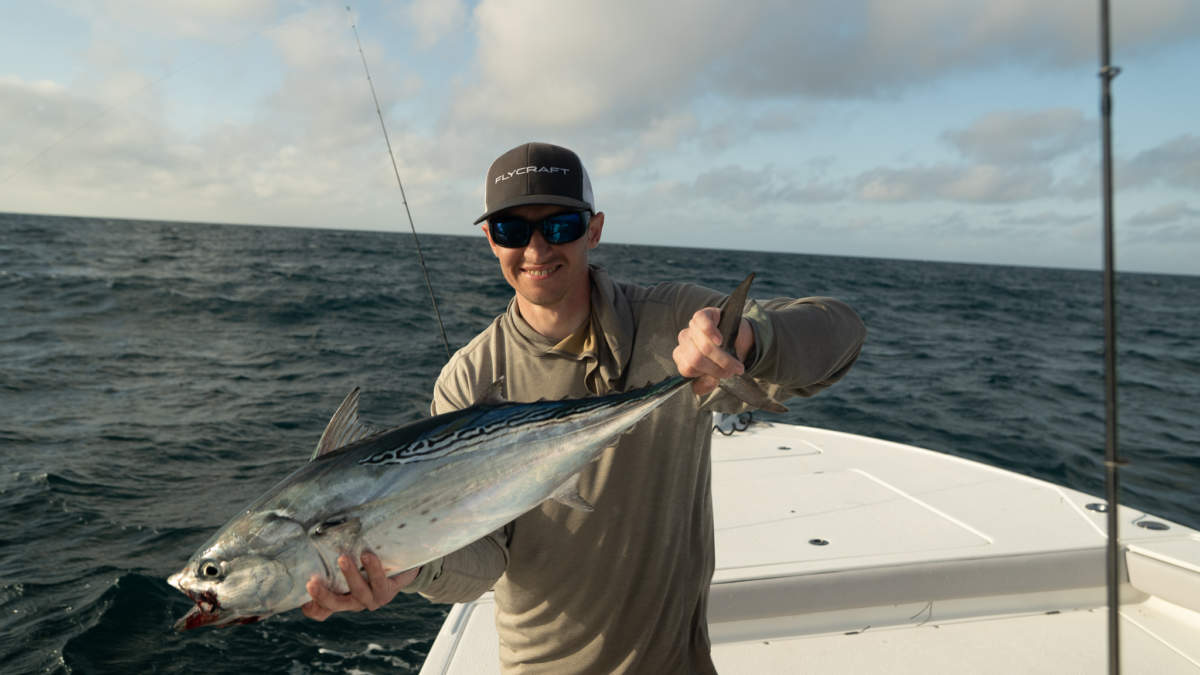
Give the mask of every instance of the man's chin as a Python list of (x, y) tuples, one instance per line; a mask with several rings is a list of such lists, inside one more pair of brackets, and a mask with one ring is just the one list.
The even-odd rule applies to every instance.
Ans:
[(566, 294), (560, 290), (556, 293), (554, 289), (540, 288), (518, 288), (517, 291), (523, 301), (536, 306), (548, 308), (558, 306)]
[(567, 294), (567, 278), (564, 271), (560, 269), (556, 273), (543, 277), (535, 277), (522, 273), (517, 280), (516, 291), (528, 302), (541, 306), (553, 305), (561, 301)]

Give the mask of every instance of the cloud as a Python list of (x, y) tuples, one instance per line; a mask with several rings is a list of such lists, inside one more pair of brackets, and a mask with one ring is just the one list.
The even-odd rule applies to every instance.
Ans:
[(0, 180), (27, 175), (53, 180), (64, 175), (90, 176), (103, 181), (107, 173), (103, 168), (118, 165), (143, 164), (162, 166), (148, 150), (164, 141), (165, 134), (160, 122), (148, 115), (114, 115), (111, 107), (91, 97), (79, 95), (56, 83), (41, 81), (27, 83), (17, 78), (8, 77), (0, 81), (0, 118), (6, 120), (5, 142), (0, 144), (0, 165), (7, 170)]
[(1139, 153), (1122, 166), (1117, 180), (1132, 185), (1142, 185), (1156, 182), (1194, 192), (1200, 190), (1200, 137), (1189, 134), (1183, 134)]
[[(67, 87), (47, 81), (27, 82), (9, 76), (0, 81), (0, 118), (7, 120), (0, 133), (0, 145), (0, 189), (9, 208), (36, 212), (105, 213), (192, 220), (327, 225), (330, 218), (350, 218), (399, 199), (354, 41), (346, 39), (346, 19), (340, 7), (324, 6), (283, 18), (263, 34), (284, 63), (284, 74), (259, 96), (245, 119), (223, 120), (218, 116), (204, 125), (178, 129), (163, 111), (162, 90), (144, 85), (138, 73), (124, 70), (102, 71), (101, 82), (120, 83), (134, 92), (119, 103), (117, 87)], [(432, 191), (419, 188), (439, 181), (443, 165), (436, 161), (437, 141), (394, 121), (389, 128), (407, 187), (419, 186), (415, 203), (429, 199)], [(374, 76), (386, 109), (389, 101), (417, 95), (421, 87), (398, 65), (384, 61), (377, 46), (367, 39), (363, 49), (380, 63)]]
[(429, 48), (448, 35), (461, 28), (465, 24), (467, 13), (463, 0), (414, 0), (402, 10), (408, 21), (415, 28), (417, 35), (417, 43), (420, 48)]
[[(475, 65), (456, 84), (450, 125), (488, 125), (520, 137), (559, 132), (599, 135), (648, 124), (702, 101), (729, 101), (754, 116), (754, 106), (776, 102), (793, 107), (803, 101), (891, 96), (946, 78), (992, 68), (1027, 68), (1039, 71), (1073, 68), (1095, 61), (1095, 8), (1092, 0), (1009, 0), (1005, 2), (926, 0), (899, 3), (870, 0), (670, 0), (648, 3), (637, 0), (613, 0), (603, 3), (565, 3), (552, 0), (481, 0), (470, 24), (477, 33)], [(989, 164), (1067, 152), (1081, 139), (1083, 120), (1067, 110), (1001, 114), (956, 141)], [(1187, 0), (1147, 0), (1116, 7), (1117, 48), (1147, 51), (1200, 37), (1200, 4)], [(1005, 151), (998, 142), (987, 140), (988, 126), (1022, 126), (1041, 135), (1035, 144)], [(744, 123), (747, 130), (787, 129), (791, 121), (779, 114)], [(705, 123), (717, 148), (727, 147), (738, 127)], [(605, 140), (614, 145), (629, 139), (613, 137)], [(547, 36), (565, 36), (562, 41), (547, 40)]]
[(541, 127), (622, 126), (631, 119), (640, 121), (656, 117), (696, 94), (697, 76), (714, 60), (747, 37), (762, 12), (752, 6), (739, 6), (724, 0), (678, 0), (648, 3), (637, 0), (615, 0), (604, 3), (566, 3), (555, 0), (482, 0), (474, 14), (479, 46), (475, 77), (462, 91), (456, 108), (459, 116), (484, 119), (510, 127)]
[(166, 3), (159, 0), (64, 0), (64, 4), (93, 23), (93, 28), (103, 32), (132, 29), (162, 37), (200, 38), (220, 41), (233, 39), (246, 34), (245, 26), (259, 25), (276, 13), (277, 0), (172, 0)]
[[(952, 0), (914, 0), (906, 2), (886, 2), (829, 0), (799, 3), (786, 0), (752, 3), (761, 19), (747, 39), (713, 77), (725, 91), (756, 97), (800, 95), (835, 98), (888, 96), (940, 78), (985, 67), (1018, 65), (1039, 69), (1072, 67), (1095, 61), (1096, 9), (1092, 0), (1062, 0), (1052, 3), (1030, 0), (995, 2)], [(1121, 50), (1150, 50), (1200, 35), (1200, 6), (1188, 0), (1150, 0), (1115, 4), (1116, 47)]]
[(1081, 111), (1069, 108), (1053, 108), (1036, 111), (1001, 111), (982, 116), (966, 128), (944, 132), (943, 138), (967, 158), (975, 161), (1002, 164), (1023, 164), (1045, 162), (1095, 144), (1096, 121), (1087, 121)]
[(1146, 211), (1142, 211), (1129, 218), (1128, 223), (1135, 226), (1153, 226), (1165, 224), (1172, 224), (1184, 221), (1190, 221), (1194, 222), (1200, 220), (1200, 209), (1196, 209), (1181, 201), (1176, 201)]
[(1098, 216), (1091, 214), (1081, 214), (1065, 213), (1058, 211), (1044, 211), (1019, 216), (1011, 211), (1007, 210), (997, 213), (994, 217), (999, 224), (1024, 228), (1067, 229), (1076, 227), (1082, 224), (1098, 222)]
[(1160, 243), (1168, 242), (1185, 243), (1200, 242), (1200, 210), (1182, 201), (1175, 201), (1147, 210), (1140, 211), (1124, 222), (1132, 228), (1125, 232), (1125, 237), (1131, 244)]
[[(1012, 203), (1054, 197), (1094, 199), (1094, 159), (1088, 156), (1094, 149), (1094, 122), (1089, 122), (1077, 109), (1057, 107), (1040, 110), (998, 111), (980, 116), (965, 127), (947, 130), (939, 136), (960, 155), (961, 161), (910, 167), (881, 167), (861, 173), (855, 180), (857, 195), (861, 200), (879, 202), (912, 202), (935, 199), (964, 203)], [(1058, 177), (1053, 166), (1057, 161), (1063, 177)], [(1076, 158), (1064, 166), (1059, 160)]]
[[(1117, 228), (1122, 234), (1122, 241), (1134, 246), (1140, 246), (1168, 244), (1192, 244), (1200, 242), (1200, 210), (1182, 201), (1174, 201), (1146, 210), (1140, 211), (1126, 220), (1117, 222)], [(1176, 250), (1173, 254), (1178, 255), (1183, 251)], [(1193, 259), (1191, 269), (1195, 270)]]
[(1034, 167), (1016, 168), (985, 164), (967, 166), (941, 165), (897, 169), (883, 168), (863, 172), (855, 181), (857, 197), (866, 201), (889, 202), (901, 202), (937, 199), (959, 202), (990, 203), (1023, 201), (1049, 196), (1053, 176), (1049, 169)]
[[(908, 168), (884, 168), (865, 173), (858, 179), (861, 198), (880, 201), (913, 201), (929, 195), (959, 201), (996, 202), (1055, 197), (1080, 202), (1094, 202), (1100, 194), (1100, 168), (1089, 138), (1091, 132), (1075, 125), (1074, 115), (1064, 110), (1054, 115), (987, 115), (964, 130), (942, 134), (968, 159), (980, 160), (979, 164)], [(1193, 193), (1200, 192), (1200, 137), (1184, 133), (1125, 159), (1118, 158), (1114, 172), (1115, 187), (1119, 196), (1156, 186)], [(1074, 154), (1075, 159), (1052, 170), (1046, 164)]]
[(748, 211), (772, 205), (789, 204), (806, 204), (835, 201), (845, 197), (845, 191), (833, 185), (814, 182), (803, 182), (788, 172), (769, 166), (756, 170), (730, 165), (703, 172), (697, 176), (690, 190), (691, 198), (708, 200), (739, 211)]

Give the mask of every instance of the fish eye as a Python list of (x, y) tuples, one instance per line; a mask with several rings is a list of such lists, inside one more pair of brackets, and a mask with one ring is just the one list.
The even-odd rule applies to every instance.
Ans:
[(219, 578), (222, 574), (221, 565), (216, 561), (211, 559), (207, 559), (200, 562), (197, 569), (198, 575), (203, 578), (210, 579), (214, 579)]

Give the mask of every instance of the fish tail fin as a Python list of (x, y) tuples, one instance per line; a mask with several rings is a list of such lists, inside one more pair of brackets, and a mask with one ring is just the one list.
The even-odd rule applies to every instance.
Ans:
[(721, 314), (718, 327), (722, 337), (722, 345), (731, 352), (740, 326), (745, 304), (748, 298), (750, 287), (756, 275), (752, 272), (742, 281), (728, 297), (721, 306)]
[[(729, 353), (734, 353), (734, 343), (740, 326), (745, 305), (748, 299), (750, 287), (755, 277), (755, 273), (750, 273), (737, 287), (723, 303), (718, 327), (722, 337), (722, 345)], [(770, 397), (757, 381), (747, 375), (743, 374), (731, 378), (727, 378), (719, 383), (720, 388), (755, 408), (778, 413), (787, 412), (787, 408)]]
[(744, 374), (721, 380), (718, 385), (721, 389), (754, 408), (776, 413), (788, 413), (788, 408), (775, 400), (766, 392), (756, 380)]

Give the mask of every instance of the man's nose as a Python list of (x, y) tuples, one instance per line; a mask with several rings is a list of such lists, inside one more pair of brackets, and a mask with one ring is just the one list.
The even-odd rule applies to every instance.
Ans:
[(539, 259), (549, 252), (551, 246), (546, 240), (543, 235), (540, 227), (535, 227), (531, 233), (530, 240), (526, 247), (527, 253), (534, 253), (535, 257)]

